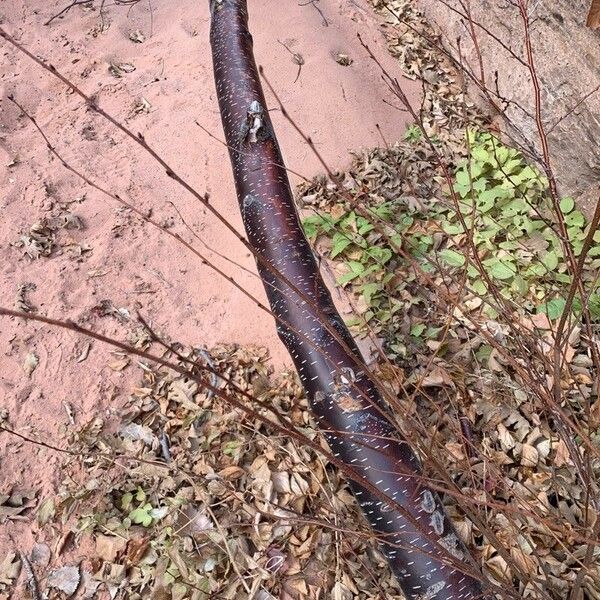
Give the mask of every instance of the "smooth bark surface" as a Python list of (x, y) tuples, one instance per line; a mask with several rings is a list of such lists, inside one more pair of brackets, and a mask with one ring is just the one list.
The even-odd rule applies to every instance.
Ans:
[[(464, 600), (482, 597), (479, 583), (462, 571), (475, 572), (473, 563), (446, 515), (439, 497), (419, 481), (421, 469), (418, 459), (407, 443), (399, 438), (394, 425), (386, 418), (382, 400), (373, 382), (364, 373), (357, 370), (355, 357), (360, 355), (353, 339), (336, 310), (318, 270), (313, 254), (301, 228), (283, 161), (268, 114), (253, 54), (246, 0), (211, 0), (211, 43), (218, 99), (244, 225), (251, 244), (284, 278), (262, 265), (258, 265), (273, 312), (286, 323), (277, 325), (278, 334), (289, 351), (309, 398), (314, 413), (334, 454), (354, 469), (366, 486), (352, 480), (349, 484), (374, 531), (387, 539), (382, 548), (409, 600)], [(292, 282), (296, 290), (284, 282)], [(372, 493), (375, 486), (381, 493)]]

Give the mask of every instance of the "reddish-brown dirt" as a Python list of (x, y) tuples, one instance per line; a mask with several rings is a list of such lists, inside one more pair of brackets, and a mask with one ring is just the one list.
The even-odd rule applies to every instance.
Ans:
[[(34, 127), (7, 98), (10, 93), (33, 115), (65, 158), (95, 181), (128, 200), (196, 245), (252, 294), (265, 301), (260, 281), (211, 253), (192, 237), (169, 202), (173, 202), (203, 243), (254, 271), (254, 262), (245, 249), (197, 201), (175, 184), (137, 145), (86, 108), (81, 98), (3, 41), (0, 52), (0, 305), (13, 308), (19, 285), (35, 284), (26, 296), (40, 314), (72, 320), (122, 340), (133, 330), (137, 310), (169, 339), (208, 347), (220, 341), (268, 346), (276, 369), (289, 362), (275, 334), (274, 321), (241, 293), (165, 235), (71, 175), (50, 154)], [(34, 53), (48, 60), (109, 112), (147, 140), (175, 170), (200, 192), (209, 192), (213, 204), (241, 231), (241, 226), (226, 149), (195, 124), (195, 120), (221, 138), (221, 125), (214, 91), (208, 37), (208, 3), (189, 0), (166, 3), (144, 0), (129, 8), (108, 3), (103, 15), (78, 6), (47, 26), (43, 23), (67, 4), (69, 0), (4, 0), (0, 5), (1, 26)], [(395, 102), (355, 36), (358, 30), (390, 72), (399, 72), (386, 50), (380, 27), (366, 1), (325, 0), (312, 4), (251, 0), (249, 4), (257, 58), (292, 116), (301, 125), (332, 168), (342, 168), (350, 161), (349, 150), (383, 143), (377, 123), (388, 142), (400, 138), (406, 126), (406, 115), (383, 101)], [(72, 333), (31, 322), (0, 318), (0, 409), (7, 410), (10, 426), (26, 435), (64, 446), (70, 430), (78, 429), (96, 415), (109, 416), (118, 410), (138, 376), (135, 361), (122, 370), (110, 347), (93, 342), (87, 351), (85, 340)], [(36, 489), (38, 500), (53, 494), (61, 480), (61, 455), (0, 433), (0, 495), (13, 489)], [(61, 217), (69, 212), (81, 218), (83, 229), (58, 229), (52, 255), (33, 260), (15, 243), (40, 219)], [(289, 168), (309, 178), (322, 171), (319, 162), (278, 110), (272, 117)], [(9, 549), (28, 550), (39, 535), (32, 511), (27, 520), (4, 523), (0, 529), (0, 561)], [(128, 311), (133, 321), (122, 322), (98, 309), (104, 299)], [(37, 368), (28, 376), (22, 367), (28, 352), (39, 357)], [(119, 79), (109, 71), (110, 64), (133, 64)], [(298, 80), (292, 51), (305, 59)], [(345, 67), (334, 60), (339, 51), (354, 61)], [(416, 83), (404, 82), (409, 97), (418, 97)], [(135, 113), (143, 98), (148, 112)], [(74, 423), (70, 422), (66, 406), (72, 406)]]

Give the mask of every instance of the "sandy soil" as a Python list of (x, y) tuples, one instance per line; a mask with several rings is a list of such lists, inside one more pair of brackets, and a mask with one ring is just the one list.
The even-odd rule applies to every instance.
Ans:
[[(40, 314), (69, 319), (124, 340), (135, 325), (104, 314), (98, 307), (105, 300), (135, 316), (137, 309), (161, 332), (175, 340), (209, 347), (218, 342), (256, 343), (269, 347), (276, 369), (289, 362), (269, 316), (168, 237), (81, 182), (53, 159), (35, 129), (6, 98), (12, 93), (36, 119), (65, 158), (92, 179), (124, 197), (195, 244), (253, 294), (265, 301), (260, 281), (207, 252), (182, 223), (170, 202), (175, 203), (191, 229), (204, 243), (253, 270), (254, 264), (245, 249), (194, 200), (157, 168), (157, 164), (117, 130), (87, 110), (80, 99), (39, 67), (3, 42), (0, 51), (0, 305), (13, 307), (19, 285), (35, 284), (26, 297)], [(197, 191), (210, 193), (212, 203), (241, 231), (226, 148), (206, 135), (193, 121), (222, 137), (214, 89), (208, 38), (208, 3), (189, 0), (165, 3), (143, 0), (133, 7), (107, 6), (103, 15), (78, 6), (46, 27), (43, 22), (69, 3), (65, 0), (4, 0), (0, 5), (1, 25), (34, 53), (49, 60), (111, 113), (143, 136)], [(387, 67), (400, 75), (386, 49), (378, 23), (365, 1), (325, 0), (303, 6), (294, 1), (250, 0), (256, 56), (290, 112), (312, 138), (331, 167), (340, 168), (349, 162), (348, 150), (383, 143), (376, 124), (389, 142), (403, 135), (407, 117), (384, 102), (395, 102), (355, 37), (358, 30)], [(66, 444), (67, 434), (97, 416), (117, 412), (137, 376), (135, 364), (123, 369), (109, 347), (85, 341), (70, 332), (4, 318), (0, 320), (0, 409), (7, 409), (10, 425), (22, 433), (60, 445)], [(38, 500), (53, 494), (61, 478), (61, 456), (0, 433), (0, 495), (13, 488), (36, 489)], [(43, 217), (58, 222), (67, 213), (79, 217), (84, 228), (58, 229), (52, 254), (32, 261), (15, 242)], [(289, 168), (309, 178), (322, 171), (315, 157), (278, 111), (272, 115)], [(32, 517), (0, 527), (0, 560), (15, 543), (26, 552), (40, 535)], [(22, 365), (28, 352), (40, 358), (37, 367), (28, 378)], [(119, 79), (109, 72), (109, 64), (132, 65)], [(300, 53), (305, 61), (297, 81), (292, 52)], [(342, 66), (333, 59), (338, 51), (353, 59), (351, 66)], [(418, 93), (415, 83), (406, 81), (405, 88), (413, 99)], [(64, 406), (72, 406), (74, 425)], [(133, 110), (144, 101), (147, 112)]]

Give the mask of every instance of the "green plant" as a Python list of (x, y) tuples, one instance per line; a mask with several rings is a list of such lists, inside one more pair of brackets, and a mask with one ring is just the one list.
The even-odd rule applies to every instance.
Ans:
[(157, 521), (166, 515), (167, 508), (155, 508), (151, 503), (147, 501), (147, 496), (143, 489), (139, 485), (135, 493), (128, 492), (123, 495), (121, 499), (121, 507), (124, 511), (128, 511), (128, 515), (124, 523), (127, 525), (132, 523), (141, 525), (145, 527), (150, 527)]
[[(330, 258), (341, 260), (343, 272), (337, 277), (337, 282), (340, 286), (355, 285), (368, 309), (363, 316), (369, 322), (373, 317), (378, 324), (385, 323), (402, 307), (402, 303), (394, 296), (399, 284), (394, 275), (398, 262), (391, 247), (375, 229), (374, 223), (352, 211), (343, 212), (337, 217), (330, 215), (313, 215), (306, 218), (303, 223), (306, 234), (313, 242), (319, 235), (325, 235), (331, 239)], [(396, 243), (401, 243), (401, 234), (413, 223), (413, 217), (399, 214), (397, 203), (385, 202), (371, 208), (375, 220), (379, 219), (392, 224), (391, 239)]]
[[(444, 199), (425, 212), (410, 207), (404, 199), (380, 202), (369, 207), (373, 219), (358, 214), (343, 204), (334, 205), (329, 214), (310, 215), (303, 222), (306, 234), (313, 243), (320, 236), (329, 240), (329, 258), (338, 262), (341, 270), (336, 282), (343, 287), (350, 287), (364, 305), (360, 318), (354, 318), (349, 324), (353, 325), (368, 322), (372, 331), (386, 338), (391, 356), (406, 354), (405, 340), (424, 343), (435, 338), (440, 328), (424, 319), (411, 323), (400, 337), (402, 313), (424, 303), (421, 294), (410, 293), (414, 275), (406, 262), (393, 250), (400, 245), (420, 263), (422, 269), (436, 275), (439, 267), (452, 271), (465, 272), (467, 292), (474, 296), (491, 297), (487, 283), (492, 283), (502, 296), (513, 303), (514, 309), (526, 313), (545, 312), (551, 320), (559, 318), (564, 310), (566, 290), (571, 281), (564, 250), (547, 195), (547, 181), (538, 170), (530, 166), (519, 151), (508, 147), (490, 133), (468, 130), (465, 135), (469, 155), (456, 164), (452, 188), (443, 190)], [(577, 209), (572, 198), (566, 197), (559, 203), (574, 256), (579, 256), (589, 227), (582, 212)], [(600, 245), (592, 248), (587, 259), (584, 277), (590, 293), (588, 304), (592, 319), (600, 319), (600, 295), (595, 290), (594, 274), (600, 267)], [(407, 130), (406, 139), (419, 140), (420, 129), (416, 126)], [(498, 313), (487, 303), (481, 302), (482, 309), (488, 317), (495, 318)], [(573, 311), (581, 311), (581, 298), (575, 297)], [(381, 225), (383, 220), (388, 236), (381, 235)], [(594, 240), (600, 242), (600, 232), (596, 232)]]
[[(557, 233), (556, 220), (547, 198), (547, 180), (516, 150), (505, 146), (493, 134), (469, 130), (466, 134), (470, 156), (457, 164), (453, 188), (458, 205), (446, 204), (438, 210), (436, 218), (447, 235), (446, 248), (440, 252), (440, 258), (448, 267), (463, 267), (471, 253), (466, 242), (467, 236), (472, 232), (472, 241), (485, 272), (495, 283), (504, 297), (516, 301), (528, 311), (546, 312), (550, 318), (559, 318), (565, 303), (561, 294), (571, 281), (567, 268), (564, 247)], [(575, 256), (580, 255), (588, 227), (584, 215), (576, 208), (573, 198), (566, 197), (559, 203), (567, 229), (569, 243)], [(488, 292), (485, 279), (471, 257), (467, 270), (469, 285), (478, 294), (482, 295)], [(590, 273), (600, 266), (600, 246), (590, 252), (587, 269)], [(598, 232), (595, 239), (600, 241)]]
[(404, 139), (408, 141), (418, 141), (422, 139), (423, 133), (421, 128), (418, 125), (415, 124), (408, 126), (404, 134)]

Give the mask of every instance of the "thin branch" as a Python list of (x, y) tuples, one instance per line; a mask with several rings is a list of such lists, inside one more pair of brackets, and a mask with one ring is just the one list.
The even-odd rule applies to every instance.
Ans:
[(72, 8), (79, 5), (92, 5), (94, 0), (73, 0), (70, 4), (66, 6), (60, 11), (53, 16), (44, 23), (46, 27), (56, 19), (67, 13)]

